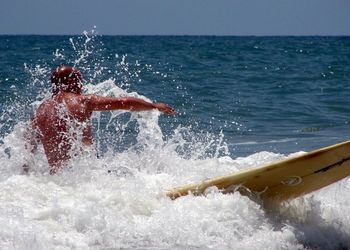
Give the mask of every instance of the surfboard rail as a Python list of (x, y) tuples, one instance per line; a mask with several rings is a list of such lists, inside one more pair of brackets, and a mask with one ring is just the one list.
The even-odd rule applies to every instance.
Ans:
[[(255, 193), (259, 193), (259, 197), (265, 201), (276, 201), (280, 202), (295, 198), (322, 188), (340, 180), (350, 175), (350, 140), (322, 148), (301, 155), (289, 157), (285, 159), (266, 164), (253, 168), (245, 169), (223, 176), (216, 177), (208, 180), (175, 188), (167, 192), (166, 195), (173, 199), (189, 194), (196, 195), (202, 195), (208, 187), (214, 186), (224, 192), (228, 192), (236, 190), (234, 187), (242, 186)], [(244, 195), (246, 192), (240, 192)]]

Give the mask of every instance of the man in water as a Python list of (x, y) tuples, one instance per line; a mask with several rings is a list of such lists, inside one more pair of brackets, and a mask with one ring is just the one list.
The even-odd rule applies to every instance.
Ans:
[[(93, 111), (109, 111), (119, 109), (133, 111), (143, 111), (156, 109), (164, 113), (172, 115), (175, 114), (175, 110), (163, 103), (151, 103), (140, 99), (129, 97), (124, 98), (106, 97), (91, 94), (89, 95), (82, 94), (82, 77), (79, 71), (75, 68), (67, 66), (60, 66), (53, 72), (51, 77), (52, 89), (52, 98), (44, 102), (38, 107), (27, 131), (25, 134), (26, 142), (26, 147), (33, 153), (37, 148), (38, 143), (42, 143), (50, 168), (50, 173), (54, 174), (70, 159), (72, 152), (75, 143), (80, 143), (84, 146), (91, 146), (93, 143), (91, 123), (90, 122)], [(28, 166), (26, 163), (23, 169), (28, 171)]]

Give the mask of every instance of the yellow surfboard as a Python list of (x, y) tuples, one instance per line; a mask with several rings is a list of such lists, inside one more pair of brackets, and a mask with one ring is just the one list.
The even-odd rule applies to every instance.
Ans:
[(231, 174), (176, 188), (166, 193), (172, 200), (190, 193), (194, 195), (202, 195), (208, 187), (214, 186), (225, 192), (240, 191), (243, 195), (247, 194), (247, 188), (252, 193), (258, 193), (260, 198), (264, 201), (273, 201), (282, 202), (314, 191), (338, 181), (350, 175), (350, 141), (337, 144), (316, 150), (299, 156), (287, 158), (287, 159), (258, 167), (239, 171)]

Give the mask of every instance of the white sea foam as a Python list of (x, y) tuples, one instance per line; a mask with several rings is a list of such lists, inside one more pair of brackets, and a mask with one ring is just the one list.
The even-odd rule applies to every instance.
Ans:
[[(199, 157), (204, 142), (195, 141), (185, 141), (182, 136), (184, 128), (177, 129), (168, 139), (164, 140), (158, 121), (159, 112), (146, 112), (130, 117), (139, 123), (137, 142), (142, 150), (129, 149), (122, 152), (108, 152), (100, 158), (88, 154), (73, 160), (64, 170), (53, 176), (49, 176), (47, 163), (41, 147), (33, 159), (24, 150), (22, 137), (25, 124), (19, 122), (10, 134), (3, 138), (0, 153), (1, 164), (0, 201), (0, 249), (254, 249), (300, 249), (304, 248), (331, 249), (350, 245), (347, 235), (350, 233), (349, 198), (348, 193), (350, 184), (346, 180), (314, 194), (296, 200), (274, 212), (265, 211), (261, 205), (239, 194), (224, 195), (214, 190), (205, 197), (186, 196), (173, 201), (165, 196), (166, 191), (173, 187), (221, 175), (284, 158), (285, 156), (268, 152), (261, 152), (250, 156), (233, 159), (228, 156), (216, 157)], [(128, 95), (107, 81), (94, 87), (90, 86), (92, 92), (98, 93), (108, 85), (114, 95)], [(176, 150), (185, 143), (192, 144), (193, 154), (189, 153), (184, 157)], [(29, 175), (21, 175), (21, 166), (28, 158), (33, 166)]]
[[(41, 146), (34, 158), (24, 150), (23, 132), (26, 124), (20, 122), (3, 138), (0, 147), (0, 249), (206, 249), (342, 249), (350, 247), (350, 211), (349, 180), (344, 180), (315, 193), (295, 200), (273, 211), (265, 210), (261, 204), (237, 193), (225, 195), (212, 188), (206, 197), (185, 196), (173, 201), (166, 197), (165, 192), (173, 187), (199, 181), (285, 158), (284, 155), (264, 151), (245, 157), (234, 159), (219, 153), (228, 151), (222, 139), (224, 135), (196, 134), (188, 127), (178, 127), (165, 139), (158, 122), (159, 112), (146, 112), (129, 116), (128, 121), (119, 121), (124, 111), (112, 112), (107, 126), (115, 124), (116, 141), (125, 135), (117, 129), (126, 127), (128, 123), (137, 122), (136, 140), (131, 148), (119, 151), (109, 147), (99, 158), (88, 152), (84, 155), (71, 161), (65, 169), (53, 176), (49, 175), (47, 162)], [(108, 80), (101, 83), (87, 86), (87, 92), (103, 95), (144, 97), (117, 87), (113, 80)], [(89, 34), (85, 34), (83, 45), (71, 40), (75, 50), (83, 49), (70, 62), (89, 64), (88, 56), (92, 55)], [(27, 71), (33, 75), (33, 84), (43, 85), (49, 70), (39, 66), (35, 67), (26, 66)], [(100, 125), (101, 116), (95, 113), (94, 118), (97, 123), (95, 129), (97, 137), (105, 132)], [(69, 60), (63, 49), (58, 49), (54, 55), (54, 60)], [(25, 161), (31, 164), (30, 175), (23, 175), (21, 167)], [(116, 65), (130, 76), (124, 55), (121, 63)], [(86, 71), (102, 73), (103, 67), (97, 64)], [(118, 86), (128, 86), (130, 79), (126, 76)], [(38, 94), (38, 99), (48, 98), (50, 94), (46, 92)], [(139, 77), (139, 67), (133, 76)], [(40, 102), (33, 102), (33, 107), (37, 106)]]
[(254, 141), (241, 142), (237, 143), (233, 143), (231, 144), (237, 146), (242, 145), (249, 145), (266, 144), (271, 144), (290, 142), (296, 141), (296, 138), (286, 138), (284, 139), (276, 140), (272, 140), (260, 142)]

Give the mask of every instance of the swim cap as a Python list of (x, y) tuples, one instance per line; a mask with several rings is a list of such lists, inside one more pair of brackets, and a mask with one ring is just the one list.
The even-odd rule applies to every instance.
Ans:
[(52, 89), (53, 95), (57, 95), (60, 91), (69, 92), (73, 93), (80, 94), (82, 90), (82, 77), (79, 71), (75, 68), (64, 65), (57, 67), (55, 71), (53, 71), (51, 77)]

